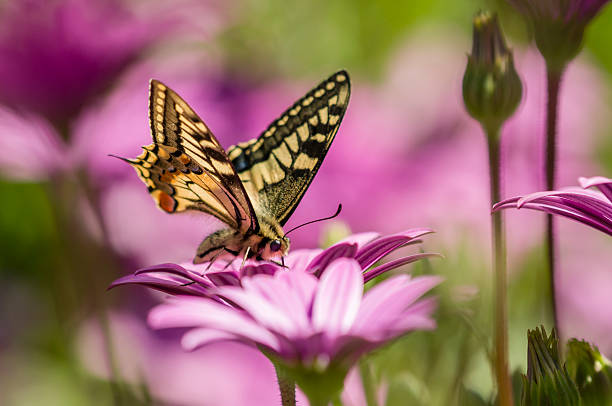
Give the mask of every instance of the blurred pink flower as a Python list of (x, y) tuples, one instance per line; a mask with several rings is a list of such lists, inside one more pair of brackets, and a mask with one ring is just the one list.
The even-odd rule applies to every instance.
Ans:
[(515, 197), (501, 201), (493, 206), (493, 211), (510, 208), (527, 208), (542, 211), (550, 214), (554, 214), (569, 218), (597, 229), (612, 236), (612, 179), (601, 177), (580, 178), (581, 185), (585, 188), (594, 186), (600, 189), (601, 193), (595, 193), (587, 191), (571, 189), (565, 190), (537, 192), (520, 197)]
[[(11, 144), (10, 149), (14, 157), (0, 157), (0, 171), (7, 177), (42, 181), (60, 170), (69, 170), (96, 154), (100, 155), (101, 144), (81, 133), (78, 145), (73, 145), (72, 139), (83, 127), (81, 113), (86, 110), (90, 112), (106, 104), (105, 97), (107, 91), (121, 86), (118, 81), (125, 71), (144, 55), (163, 40), (176, 42), (191, 37), (201, 42), (227, 21), (226, 9), (231, 9), (228, 4), (183, 0), (170, 6), (160, 1), (146, 1), (146, 6), (120, 0), (31, 0), (21, 1), (9, 0), (0, 6), (0, 105), (0, 126), (10, 131), (3, 141)], [(120, 108), (110, 112), (115, 117), (96, 124), (106, 133), (105, 142), (111, 145), (124, 136), (109, 136), (112, 125), (121, 126), (122, 108), (128, 99), (116, 100)], [(32, 168), (23, 168), (17, 164), (9, 170), (13, 161), (23, 156), (42, 157), (39, 163), (28, 163)], [(28, 119), (15, 126), (15, 118), (20, 114)], [(42, 126), (47, 134), (44, 138), (30, 136), (41, 131)], [(51, 143), (59, 145), (67, 141), (67, 146), (48, 148)], [(145, 95), (148, 77), (142, 78)], [(206, 29), (199, 26), (206, 20)], [(15, 111), (15, 116), (11, 116), (8, 109)], [(90, 128), (83, 129), (92, 133)], [(99, 174), (92, 174), (97, 179)]]
[[(242, 258), (237, 258), (228, 264), (218, 261), (199, 265), (187, 264), (180, 265), (168, 263), (146, 267), (113, 282), (109, 288), (126, 285), (140, 285), (159, 290), (170, 295), (188, 295), (217, 298), (217, 287), (226, 286), (239, 286), (244, 278), (260, 274), (271, 275), (286, 271), (282, 267), (273, 263), (248, 260), (242, 267)], [(331, 263), (338, 258), (349, 258), (357, 260), (363, 272), (363, 280), (367, 282), (380, 275), (399, 267), (437, 254), (422, 253), (405, 256), (375, 267), (370, 268), (383, 258), (402, 247), (421, 242), (420, 237), (432, 231), (427, 229), (413, 229), (400, 233), (382, 237), (375, 233), (365, 233), (352, 236), (324, 250), (320, 249), (298, 250), (291, 252), (283, 259), (288, 270), (301, 269), (319, 278)]]
[(311, 384), (314, 376), (339, 382), (340, 388), (348, 371), (361, 355), (413, 330), (434, 328), (435, 324), (431, 317), (436, 303), (431, 299), (416, 301), (441, 281), (438, 277), (428, 276), (413, 278), (401, 275), (387, 279), (363, 294), (362, 267), (355, 259), (339, 258), (330, 264), (320, 279), (302, 269), (293, 269), (289, 272), (278, 272), (274, 275), (258, 274), (241, 280), (241, 286), (223, 286), (216, 288), (217, 295), (227, 302), (220, 302), (206, 297), (178, 296), (155, 308), (149, 313), (149, 324), (155, 328), (187, 327), (191, 329), (183, 335), (182, 346), (190, 350), (218, 341), (236, 341), (257, 346), (268, 356), (288, 369), (301, 388), (311, 397), (313, 388), (304, 383)]
[(59, 138), (54, 128), (41, 118), (31, 114), (20, 114), (0, 107), (0, 151), (0, 175), (18, 181), (31, 181), (51, 176), (68, 168), (70, 164), (67, 159), (67, 148), (63, 141)]
[(62, 131), (66, 131), (69, 123), (85, 105), (98, 98), (101, 92), (107, 89), (115, 78), (158, 37), (163, 34), (166, 26), (139, 20), (127, 10), (120, 1), (82, 0), (29, 0), (5, 2), (2, 9), (0, 39), (0, 102), (14, 108), (38, 114), (47, 119)]

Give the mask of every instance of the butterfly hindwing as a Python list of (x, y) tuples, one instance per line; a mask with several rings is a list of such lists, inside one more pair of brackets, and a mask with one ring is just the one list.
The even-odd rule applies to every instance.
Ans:
[(259, 205), (282, 225), (286, 222), (295, 209), (317, 172), (337, 132), (347, 107), (350, 94), (350, 83), (348, 74), (344, 71), (339, 71), (321, 83), (292, 105), (257, 138), (231, 147), (228, 151), (228, 155), (250, 195), (257, 196)]
[(143, 153), (134, 160), (128, 160), (134, 167), (161, 209), (170, 213), (193, 209), (203, 211), (213, 215), (234, 229), (245, 233), (249, 230), (254, 231), (259, 227), (252, 204), (233, 166), (225, 152), (206, 125), (180, 96), (160, 82), (152, 79), (150, 86), (149, 119), (154, 143), (143, 148)]

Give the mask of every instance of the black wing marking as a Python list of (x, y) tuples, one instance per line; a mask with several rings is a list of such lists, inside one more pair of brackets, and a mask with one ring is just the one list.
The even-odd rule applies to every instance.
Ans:
[(296, 102), (268, 127), (258, 138), (239, 144), (228, 149), (228, 155), (237, 171), (249, 194), (258, 196), (261, 207), (283, 225), (294, 211), (317, 172), (337, 132), (348, 105), (350, 94), (350, 80), (346, 71), (339, 71), (321, 83)]
[(154, 144), (144, 147), (144, 152), (134, 160), (127, 160), (136, 170), (160, 208), (170, 213), (193, 209), (203, 211), (215, 216), (233, 228), (245, 233), (249, 230), (256, 231), (259, 227), (255, 211), (242, 183), (226, 153), (206, 125), (180, 96), (157, 80), (150, 80), (149, 116)]

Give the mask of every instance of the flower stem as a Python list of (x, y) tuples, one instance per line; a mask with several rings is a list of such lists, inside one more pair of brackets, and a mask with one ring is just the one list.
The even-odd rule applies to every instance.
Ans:
[[(560, 83), (563, 69), (558, 69), (547, 66), (547, 104), (545, 166), (546, 190), (555, 190), (556, 164), (557, 156), (556, 147), (557, 117)], [(550, 286), (551, 308), (555, 328), (560, 336), (560, 332), (557, 311), (555, 279), (555, 261), (554, 224), (553, 216), (548, 213), (546, 223), (546, 255)]]
[(364, 394), (367, 406), (377, 406), (374, 379), (372, 372), (367, 363), (363, 358), (359, 363), (359, 369), (361, 377)]
[[(513, 405), (512, 398), (511, 384), (509, 371), (507, 286), (506, 246), (505, 241), (505, 235), (502, 212), (496, 212), (491, 215), (492, 228), (493, 263), (494, 271), (494, 339), (495, 349), (494, 364), (498, 393), (498, 405), (503, 406), (509, 406)], [(501, 200), (500, 151), (499, 127), (491, 129), (485, 129), (487, 135), (489, 154), (490, 187), (491, 205)]]
[(289, 377), (283, 367), (274, 363), (276, 373), (280, 392), (281, 398), (282, 406), (296, 406), (295, 389), (295, 381)]

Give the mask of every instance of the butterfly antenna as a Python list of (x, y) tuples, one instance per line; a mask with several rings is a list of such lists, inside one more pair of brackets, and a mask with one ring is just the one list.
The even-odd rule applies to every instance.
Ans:
[(332, 219), (338, 216), (340, 213), (342, 209), (342, 204), (339, 204), (336, 213), (331, 216), (314, 220), (304, 223), (293, 228), (286, 233), (285, 232), (285, 236), (297, 229), (298, 229), (306, 225), (307, 225), (318, 222)]

